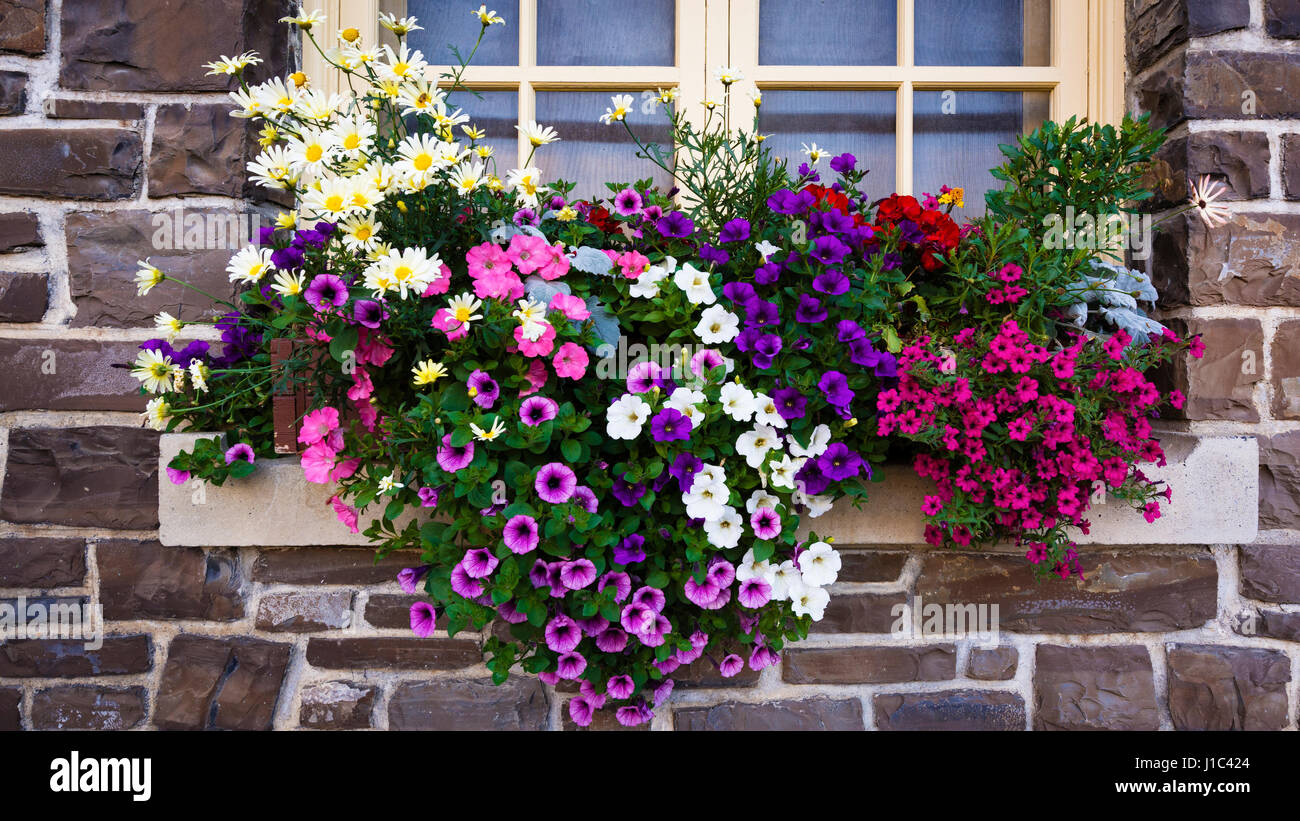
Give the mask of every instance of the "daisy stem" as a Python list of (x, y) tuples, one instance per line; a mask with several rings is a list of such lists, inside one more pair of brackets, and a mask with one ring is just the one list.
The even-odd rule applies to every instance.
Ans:
[[(164, 275), (164, 279), (174, 282), (188, 288), (217, 303), (225, 305), (238, 310), (238, 306), (233, 303), (209, 293), (186, 281), (175, 278), (169, 275)], [(207, 324), (190, 322), (185, 324)]]

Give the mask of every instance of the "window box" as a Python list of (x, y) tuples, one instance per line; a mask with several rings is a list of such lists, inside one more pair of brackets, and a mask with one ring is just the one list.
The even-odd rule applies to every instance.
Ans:
[[(1104, 545), (1250, 543), (1256, 538), (1258, 502), (1258, 445), (1253, 436), (1196, 436), (1167, 432), (1161, 439), (1170, 460), (1166, 467), (1149, 472), (1168, 481), (1174, 495), (1162, 518), (1149, 525), (1137, 511), (1116, 503), (1093, 506), (1091, 534), (1079, 538), (1080, 543)], [(306, 482), (296, 457), (261, 460), (253, 476), (217, 487), (191, 482), (180, 487), (162, 479), (159, 494), (160, 541), (166, 546), (247, 546), (369, 545), (362, 534), (350, 534), (337, 520), (329, 504), (330, 487)], [(840, 544), (914, 545), (923, 543), (923, 520), (918, 509), (929, 484), (903, 465), (884, 466), (885, 482), (874, 488), (870, 502), (858, 511), (846, 505), (814, 521), (819, 536), (833, 536)], [(168, 461), (202, 434), (165, 434), (160, 441), (160, 477)]]

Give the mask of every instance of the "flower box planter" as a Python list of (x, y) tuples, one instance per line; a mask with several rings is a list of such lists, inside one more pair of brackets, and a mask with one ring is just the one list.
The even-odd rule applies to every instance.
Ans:
[[(1174, 497), (1159, 520), (1148, 525), (1140, 513), (1118, 503), (1096, 505), (1091, 513), (1092, 533), (1079, 538), (1080, 544), (1187, 544), (1250, 543), (1257, 534), (1258, 446), (1253, 436), (1197, 436), (1166, 432), (1161, 438), (1169, 457), (1168, 466), (1148, 471), (1169, 483)], [(244, 480), (230, 480), (222, 487), (159, 483), (160, 540), (164, 545), (285, 546), (370, 544), (361, 534), (351, 534), (339, 523), (329, 505), (330, 487), (305, 481), (297, 456), (259, 461), (257, 472)], [(907, 465), (884, 466), (885, 482), (874, 486), (870, 502), (858, 511), (846, 505), (814, 521), (818, 535), (833, 536), (840, 544), (911, 545), (923, 543), (923, 519), (918, 510), (930, 483), (916, 476)], [(181, 450), (201, 434), (165, 434), (160, 441), (160, 471)]]

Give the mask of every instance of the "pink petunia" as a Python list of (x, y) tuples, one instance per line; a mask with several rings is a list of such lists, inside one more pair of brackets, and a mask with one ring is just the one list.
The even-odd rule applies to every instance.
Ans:
[(429, 297), (446, 293), (450, 287), (451, 281), (451, 270), (447, 265), (443, 264), (440, 269), (439, 276), (430, 282), (426, 289), (421, 293), (421, 297)]
[(549, 356), (554, 349), (554, 342), (556, 335), (555, 327), (546, 323), (542, 334), (535, 340), (530, 341), (523, 336), (523, 325), (516, 326), (514, 330), (514, 338), (519, 347), (519, 351), (525, 356), (532, 357)]
[(527, 276), (550, 262), (551, 258), (550, 252), (551, 246), (544, 238), (525, 234), (518, 234), (511, 238), (507, 252), (508, 259), (515, 265), (521, 275)]
[(312, 483), (325, 484), (330, 481), (330, 475), (335, 466), (336, 452), (324, 442), (316, 442), (303, 451), (300, 460), (306, 479)]
[(558, 243), (554, 245), (548, 245), (545, 250), (541, 252), (543, 263), (537, 268), (536, 273), (545, 280), (555, 280), (567, 274), (570, 269), (570, 262), (561, 245)]
[(528, 382), (528, 388), (520, 390), (520, 397), (525, 397), (535, 393), (545, 386), (549, 378), (549, 375), (543, 363), (537, 360), (533, 360), (530, 364), (528, 373), (524, 375)]
[(166, 472), (169, 479), (174, 485), (182, 485), (189, 481), (190, 477), (190, 472), (167, 467)]
[(558, 376), (562, 378), (580, 379), (585, 375), (589, 360), (587, 352), (580, 346), (571, 342), (566, 342), (557, 351), (552, 361)]
[(298, 441), (304, 444), (311, 445), (319, 442), (339, 427), (339, 413), (337, 409), (332, 407), (324, 407), (310, 412), (305, 416), (301, 425), (298, 436)]
[(329, 501), (335, 512), (339, 520), (348, 527), (350, 533), (354, 534), (358, 533), (358, 511), (344, 503), (337, 495), (330, 497)]
[(556, 293), (549, 304), (549, 310), (562, 312), (567, 319), (578, 321), (585, 320), (591, 316), (586, 304), (581, 298), (570, 294)]
[(468, 324), (455, 319), (451, 311), (445, 308), (441, 308), (436, 311), (430, 323), (433, 328), (442, 331), (446, 334), (449, 341), (455, 341), (465, 337), (468, 332)]

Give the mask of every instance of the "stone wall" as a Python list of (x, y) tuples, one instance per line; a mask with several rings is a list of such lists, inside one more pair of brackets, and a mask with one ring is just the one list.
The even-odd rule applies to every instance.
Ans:
[[(136, 259), (147, 257), (214, 293), (225, 292), (225, 250), (157, 249), (152, 240), (158, 212), (224, 216), (258, 206), (238, 180), (250, 136), (224, 113), (223, 83), (204, 76), (198, 61), (254, 48), (280, 66), (291, 59), (276, 0), (0, 0), (0, 450), (0, 599), (101, 604), (108, 636), (96, 651), (77, 641), (24, 640), (0, 645), (0, 728), (567, 728), (566, 692), (521, 677), (498, 689), (487, 683), (476, 634), (418, 640), (408, 633), (408, 603), (393, 579), (411, 557), (393, 556), (378, 563), (361, 547), (226, 547), (214, 532), (209, 547), (164, 547), (157, 542), (157, 435), (139, 428), (133, 380), (109, 364), (130, 359), (158, 309), (193, 318), (213, 308), (163, 287), (139, 299), (131, 282)], [(1132, 102), (1172, 128), (1161, 208), (1181, 199), (1184, 173), (1209, 173), (1230, 183), (1239, 215), (1212, 240), (1186, 219), (1159, 241), (1156, 260), (1170, 315), (1207, 334), (1208, 356), (1174, 377), (1190, 386), (1186, 425), (1195, 432), (1256, 434), (1261, 441), (1260, 538), (1255, 544), (1090, 548), (1084, 552), (1085, 581), (1036, 585), (1018, 557), (844, 545), (845, 569), (825, 621), (777, 667), (724, 681), (702, 664), (674, 676), (679, 688), (653, 728), (1255, 729), (1296, 727), (1300, 687), (1300, 254), (1295, 232), (1300, 216), (1300, 4), (1286, 0), (1128, 1)], [(998, 604), (1002, 633), (998, 642), (891, 639), (892, 607), (918, 598), (931, 603)], [(1253, 92), (1252, 114), (1241, 111), (1242, 91)]]

